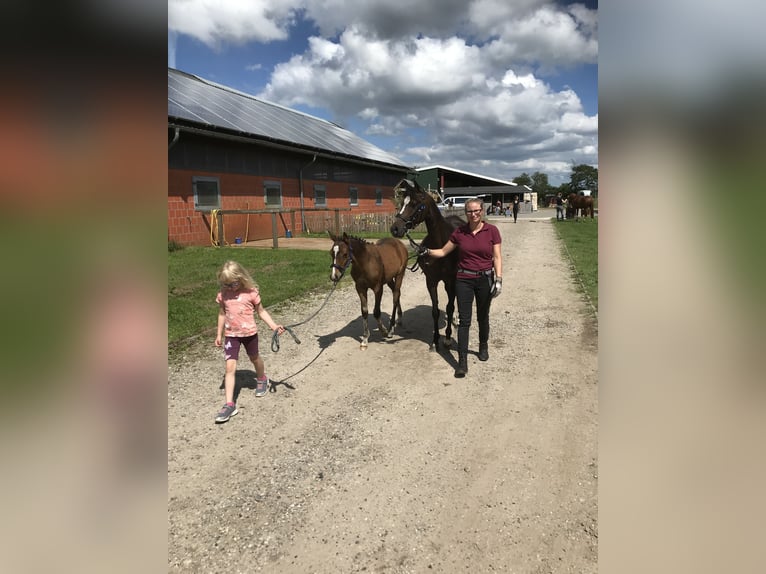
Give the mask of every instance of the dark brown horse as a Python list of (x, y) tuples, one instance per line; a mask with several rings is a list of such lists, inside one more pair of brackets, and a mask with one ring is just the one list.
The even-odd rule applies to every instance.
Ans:
[[(420, 245), (430, 248), (440, 248), (444, 246), (455, 228), (466, 223), (462, 219), (456, 216), (443, 217), (433, 198), (414, 181), (403, 179), (395, 188), (402, 196), (402, 205), (390, 229), (392, 236), (401, 238), (422, 222), (426, 223), (427, 234)], [(446, 257), (442, 258), (419, 257), (418, 262), (425, 276), (428, 291), (432, 302), (433, 340), (430, 350), (438, 350), (439, 338), (439, 320), (440, 314), (438, 298), (438, 284), (442, 281), (447, 294), (446, 315), (445, 345), (450, 348), (455, 302), (455, 287), (457, 267), (457, 249)]]
[[(373, 244), (357, 237), (347, 235), (345, 232), (339, 237), (328, 232), (333, 242), (330, 253), (332, 259), (330, 279), (336, 283), (342, 278), (349, 265), (361, 305), (361, 313), (364, 331), (360, 347), (363, 351), (367, 348), (369, 335), (367, 290), (371, 289), (374, 293), (375, 301), (373, 313), (383, 337), (391, 336), (397, 323), (401, 324), (402, 309), (400, 303), (400, 292), (408, 261), (408, 251), (401, 241), (391, 238), (383, 238)], [(388, 285), (393, 295), (393, 310), (391, 314), (389, 328), (385, 328), (381, 320), (381, 302), (384, 285)]]
[(570, 193), (568, 197), (567, 204), (568, 211), (572, 209), (571, 213), (576, 220), (578, 216), (578, 209), (581, 216), (585, 217), (589, 214), (592, 219), (594, 216), (594, 202), (592, 196), (586, 196), (575, 193)]

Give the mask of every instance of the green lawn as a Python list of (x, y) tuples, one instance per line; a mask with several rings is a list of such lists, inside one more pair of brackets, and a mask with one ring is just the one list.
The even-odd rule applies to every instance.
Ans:
[(553, 221), (554, 226), (563, 242), (565, 256), (571, 260), (575, 268), (577, 279), (578, 288), (583, 291), (597, 312), (598, 308), (598, 219), (582, 218), (578, 221)]

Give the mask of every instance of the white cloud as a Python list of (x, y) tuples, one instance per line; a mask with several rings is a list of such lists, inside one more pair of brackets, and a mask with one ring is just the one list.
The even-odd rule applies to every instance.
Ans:
[(388, 0), (384, 2), (379, 0), (306, 0), (306, 16), (314, 21), (325, 36), (334, 37), (347, 28), (353, 26), (372, 38), (387, 39), (399, 39), (421, 35), (436, 37), (448, 30), (453, 31), (458, 30), (467, 23), (471, 2), (464, 0)]
[(295, 19), (295, 11), (300, 7), (301, 2), (233, 0), (168, 0), (168, 29), (197, 38), (212, 48), (217, 48), (221, 43), (230, 42), (239, 44), (251, 41), (267, 42), (287, 38), (289, 29)]
[(578, 95), (570, 88), (553, 89), (543, 76), (574, 65), (596, 63), (598, 47), (596, 12), (577, 4), (564, 7), (542, 0), (390, 0), (384, 4), (378, 0), (291, 0), (250, 2), (235, 0), (220, 3), (209, 0), (168, 0), (169, 31), (191, 35), (214, 47), (227, 42), (269, 42), (287, 37), (296, 16), (302, 9), (324, 34), (309, 39), (307, 49), (274, 67), (270, 80), (258, 97), (288, 106), (324, 110), (340, 125), (363, 124), (366, 137), (384, 138), (386, 148), (407, 163), (424, 165), (433, 161), (510, 180), (509, 170), (544, 171), (553, 185), (568, 178), (571, 162), (597, 164), (598, 116), (587, 116)]

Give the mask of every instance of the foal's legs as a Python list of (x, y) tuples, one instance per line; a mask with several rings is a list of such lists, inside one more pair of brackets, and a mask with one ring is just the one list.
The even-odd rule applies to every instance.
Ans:
[(381, 320), (381, 302), (383, 293), (383, 289), (384, 285), (380, 284), (374, 289), (375, 301), (374, 309), (373, 313), (383, 337), (388, 337), (389, 335), (388, 331), (383, 324)]
[(361, 308), (361, 313), (363, 328), (363, 334), (360, 349), (366, 350), (370, 333), (368, 323), (368, 310), (367, 289), (357, 288), (357, 292), (360, 300)]
[(388, 336), (393, 336), (396, 325), (402, 326), (402, 310), (400, 302), (401, 286), (404, 276), (404, 272), (402, 272), (387, 283), (392, 292), (393, 300), (393, 307), (390, 319), (388, 334)]

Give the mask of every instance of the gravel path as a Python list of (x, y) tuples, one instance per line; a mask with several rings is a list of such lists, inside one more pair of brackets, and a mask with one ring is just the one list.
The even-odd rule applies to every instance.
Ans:
[[(456, 350), (430, 352), (430, 303), (421, 272), (408, 272), (402, 289), (403, 324), (390, 339), (383, 340), (370, 315), (371, 336), (368, 351), (358, 349), (362, 331), (358, 300), (350, 278), (345, 278), (316, 318), (297, 328), (301, 346), (284, 334), (278, 354), (270, 350), (270, 340), (260, 343), (269, 376), (278, 383), (265, 398), (256, 398), (251, 387), (255, 378), (248, 360), (240, 360), (238, 415), (222, 426), (212, 422), (221, 403), (222, 357), (211, 341), (204, 341), (168, 368), (168, 571), (178, 572), (352, 573), (488, 572), (583, 573), (597, 572), (597, 325), (574, 280), (550, 221), (520, 220), (495, 219), (504, 239), (504, 291), (492, 306), (489, 362), (483, 363), (470, 353), (468, 376), (462, 380), (453, 378)], [(308, 295), (304, 301), (270, 309), (275, 320), (286, 325), (300, 322), (317, 310), (326, 297)], [(386, 320), (392, 307), (388, 289), (382, 302)], [(471, 351), (478, 350), (475, 321), (471, 336)]]

